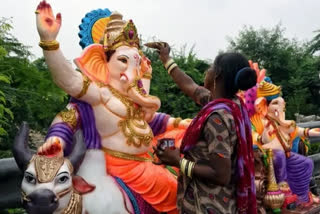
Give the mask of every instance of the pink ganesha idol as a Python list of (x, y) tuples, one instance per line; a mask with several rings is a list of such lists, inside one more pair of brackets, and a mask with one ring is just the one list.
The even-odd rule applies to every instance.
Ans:
[(139, 207), (143, 207), (141, 200), (154, 211), (146, 211), (132, 212), (136, 209), (135, 205), (125, 212), (120, 211), (116, 213), (155, 213), (160, 212), (177, 213), (176, 204), (177, 181), (176, 176), (165, 167), (152, 164), (152, 147), (158, 138), (165, 137), (174, 137), (178, 146), (190, 121), (173, 118), (166, 114), (156, 112), (160, 107), (160, 100), (156, 97), (149, 95), (149, 90), (152, 73), (150, 62), (141, 52), (137, 30), (132, 20), (124, 21), (121, 14), (115, 12), (111, 14), (109, 10), (97, 10), (87, 14), (80, 26), (81, 45), (85, 48), (81, 56), (74, 61), (80, 71), (75, 71), (63, 55), (56, 40), (61, 24), (61, 17), (60, 13), (54, 19), (51, 6), (44, 1), (39, 4), (37, 11), (37, 26), (41, 41), (39, 45), (44, 49), (43, 53), (55, 83), (72, 97), (67, 109), (59, 113), (54, 120), (48, 132), (46, 143), (39, 148), (38, 153), (43, 154), (50, 153), (52, 145), (58, 140), (63, 148), (65, 156), (71, 151), (72, 137), (76, 130), (82, 128), (87, 149), (86, 154), (78, 173), (88, 182), (96, 186), (95, 190), (86, 197), (92, 200), (84, 201), (89, 213), (104, 213), (108, 210), (111, 214), (116, 212), (118, 207), (123, 207), (122, 193), (123, 189), (132, 191), (129, 196), (132, 203), (134, 196)]
[(245, 92), (244, 96), (246, 104), (252, 124), (253, 132), (253, 140), (254, 144), (264, 155), (268, 154), (268, 159), (273, 160), (269, 167), (268, 183), (268, 192), (272, 195), (279, 190), (278, 199), (274, 201), (268, 199), (268, 193), (265, 198), (265, 204), (269, 204), (272, 209), (276, 207), (275, 203), (278, 203), (277, 208), (286, 207), (286, 205), (294, 201), (298, 202), (299, 207), (308, 207), (315, 203), (319, 203), (319, 198), (312, 195), (309, 189), (309, 184), (311, 179), (313, 168), (313, 163), (311, 159), (305, 156), (298, 154), (293, 147), (295, 138), (300, 138), (304, 139), (320, 135), (319, 129), (314, 129), (302, 128), (296, 125), (295, 121), (285, 119), (285, 102), (281, 95), (281, 87), (276, 85), (271, 82), (270, 78), (265, 77), (265, 69), (260, 71), (257, 63), (250, 62), (251, 66), (257, 71), (257, 85)]

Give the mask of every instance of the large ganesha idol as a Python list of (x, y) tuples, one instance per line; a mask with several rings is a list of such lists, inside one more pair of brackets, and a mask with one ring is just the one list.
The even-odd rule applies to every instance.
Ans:
[[(156, 112), (160, 106), (160, 100), (156, 97), (149, 95), (149, 89), (152, 70), (148, 59), (141, 52), (137, 30), (132, 20), (124, 21), (121, 14), (115, 12), (111, 13), (108, 9), (92, 11), (85, 16), (80, 27), (81, 46), (85, 48), (81, 56), (74, 61), (79, 71), (74, 70), (71, 65), (65, 58), (59, 48), (59, 43), (55, 40), (61, 25), (61, 17), (60, 13), (54, 19), (50, 5), (43, 1), (39, 5), (37, 9), (37, 26), (41, 41), (39, 45), (44, 49), (43, 53), (55, 83), (72, 97), (67, 109), (59, 113), (54, 120), (48, 132), (46, 143), (39, 148), (38, 152), (43, 155), (52, 152), (52, 145), (58, 140), (64, 149), (64, 154), (68, 155), (71, 150), (73, 133), (80, 128), (82, 128), (87, 150), (84, 160), (78, 172), (87, 182), (96, 186), (95, 190), (89, 194), (84, 201), (84, 205), (89, 213), (126, 213), (122, 211), (115, 211), (119, 207), (123, 207), (123, 193), (140, 207), (140, 212), (134, 204), (126, 210), (130, 213), (148, 213), (159, 212), (176, 213), (176, 200), (177, 184), (176, 177), (171, 169), (153, 164), (152, 146), (159, 137), (174, 137), (178, 146), (189, 121), (178, 118), (173, 118), (166, 114)], [(143, 204), (148, 205), (152, 211), (141, 211)]]
[[(263, 195), (264, 205), (275, 210), (295, 204), (302, 208), (308, 208), (314, 203), (319, 203), (319, 199), (313, 196), (309, 190), (309, 184), (311, 180), (313, 168), (313, 163), (311, 159), (305, 156), (298, 154), (297, 138), (304, 140), (310, 137), (316, 136), (320, 136), (320, 133), (315, 129), (302, 128), (296, 125), (295, 121), (285, 119), (285, 102), (281, 95), (281, 87), (273, 84), (270, 78), (265, 77), (265, 70), (259, 70), (256, 63), (254, 67), (257, 72), (258, 80), (257, 86), (250, 89), (245, 93), (245, 100), (251, 120), (253, 129), (253, 140), (254, 144), (260, 151), (265, 159), (265, 162), (268, 167), (268, 184), (266, 187), (266, 195)], [(260, 172), (258, 172), (256, 179), (259, 179)], [(258, 191), (262, 187), (258, 185)]]

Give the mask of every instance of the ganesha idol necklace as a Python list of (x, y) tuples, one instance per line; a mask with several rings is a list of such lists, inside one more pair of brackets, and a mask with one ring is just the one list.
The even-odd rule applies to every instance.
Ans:
[[(151, 129), (147, 123), (144, 119), (144, 114), (141, 107), (130, 100), (126, 97), (122, 95), (115, 89), (109, 85), (107, 86), (111, 93), (123, 103), (126, 108), (127, 113), (125, 119), (120, 120), (118, 124), (119, 127), (127, 139), (127, 144), (130, 145), (134, 145), (134, 146), (139, 148), (142, 144), (146, 146), (149, 146), (153, 138), (154, 137)], [(136, 129), (140, 129), (144, 130), (149, 129), (149, 133), (142, 133), (136, 130)]]

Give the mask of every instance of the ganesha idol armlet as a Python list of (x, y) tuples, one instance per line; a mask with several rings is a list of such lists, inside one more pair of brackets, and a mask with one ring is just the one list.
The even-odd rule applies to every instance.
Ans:
[(51, 51), (59, 49), (59, 42), (55, 41), (57, 40), (53, 40), (51, 41), (41, 41), (40, 40), (39, 45), (43, 50), (50, 51)]
[(176, 117), (173, 123), (173, 127), (175, 128), (178, 128), (180, 123), (182, 120), (182, 118), (178, 117), (177, 119)]
[(304, 132), (304, 137), (307, 138), (311, 137), (309, 135), (310, 128), (309, 130), (309, 128), (305, 128), (303, 134)]
[(81, 72), (83, 79), (83, 85), (82, 89), (78, 95), (76, 96), (74, 97), (78, 99), (80, 98), (86, 94), (90, 84), (91, 83), (88, 77), (82, 73)]
[(58, 115), (60, 116), (62, 121), (66, 123), (73, 129), (75, 129), (77, 125), (78, 121), (77, 120), (76, 110), (73, 108), (69, 109), (66, 109), (61, 111)]

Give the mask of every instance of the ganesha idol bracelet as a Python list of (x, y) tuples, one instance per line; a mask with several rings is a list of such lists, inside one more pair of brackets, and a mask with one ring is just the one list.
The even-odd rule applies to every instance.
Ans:
[(43, 50), (50, 51), (51, 51), (59, 49), (59, 42), (55, 41), (57, 40), (53, 40), (51, 41), (41, 41), (40, 40), (39, 45)]

